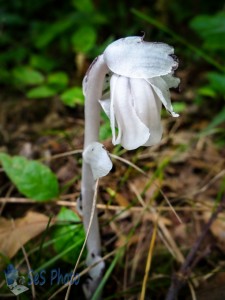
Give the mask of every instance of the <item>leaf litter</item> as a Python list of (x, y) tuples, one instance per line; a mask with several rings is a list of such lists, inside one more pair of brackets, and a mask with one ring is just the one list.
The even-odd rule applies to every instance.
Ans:
[[(114, 160), (114, 169), (111, 174), (100, 181), (98, 202), (99, 206), (101, 232), (104, 252), (107, 253), (126, 244), (124, 255), (127, 261), (126, 268), (123, 261), (118, 265), (110, 282), (106, 287), (106, 295), (123, 291), (128, 297), (132, 295), (132, 289), (141, 290), (148, 250), (154, 223), (158, 226), (150, 273), (148, 278), (147, 291), (158, 296), (154, 299), (161, 299), (168, 287), (165, 280), (165, 286), (159, 291), (160, 282), (165, 276), (170, 277), (173, 271), (177, 269), (177, 263), (182, 262), (188, 251), (201, 233), (213, 210), (219, 198), (219, 191), (224, 188), (225, 149), (216, 145), (213, 136), (200, 136), (199, 133), (208, 123), (204, 115), (199, 114), (197, 106), (187, 106), (180, 118), (175, 121), (169, 118), (163, 121), (165, 130), (163, 140), (159, 145), (152, 147), (130, 152), (123, 152), (122, 158), (131, 162), (130, 166), (118, 160)], [(21, 244), (25, 246), (30, 242), (40, 239), (40, 233), (44, 231), (47, 225), (50, 215), (56, 215), (61, 207), (56, 203), (62, 199), (65, 205), (74, 210), (74, 202), (80, 191), (81, 157), (80, 153), (68, 156), (62, 154), (81, 148), (83, 140), (83, 116), (82, 107), (66, 108), (56, 99), (51, 99), (49, 103), (45, 102), (37, 106), (25, 99), (8, 99), (0, 103), (1, 118), (0, 141), (0, 151), (12, 155), (22, 154), (28, 158), (39, 159), (50, 167), (57, 176), (60, 185), (61, 195), (51, 203), (42, 203), (37, 205), (24, 198), (24, 203), (16, 203), (16, 199), (23, 196), (15, 188), (8, 198), (14, 198), (14, 203), (8, 202), (6, 195), (11, 183), (1, 168), (0, 173), (0, 196), (7, 203), (4, 207), (0, 221), (0, 250), (10, 258), (16, 258)], [(224, 269), (221, 259), (225, 253), (224, 238), (225, 218), (222, 213), (212, 226), (211, 231), (205, 242), (210, 248), (210, 254), (202, 257), (193, 274), (195, 288), (213, 280), (213, 275), (205, 278), (205, 274), (213, 271), (217, 266), (217, 273)], [(165, 194), (176, 213), (182, 221), (181, 224), (171, 209), (159, 189)], [(114, 151), (109, 137), (104, 143), (109, 151)], [(11, 219), (13, 217), (17, 229), (12, 229)], [(181, 96), (176, 94), (175, 98), (179, 101)], [(55, 155), (62, 156), (55, 159), (50, 158)], [(139, 167), (145, 174), (140, 174)], [(191, 120), (199, 120), (196, 124)], [(16, 105), (20, 100), (21, 106)], [(138, 202), (138, 197), (143, 200)], [(224, 276), (221, 280), (225, 283)], [(134, 163), (138, 168), (134, 168)]]

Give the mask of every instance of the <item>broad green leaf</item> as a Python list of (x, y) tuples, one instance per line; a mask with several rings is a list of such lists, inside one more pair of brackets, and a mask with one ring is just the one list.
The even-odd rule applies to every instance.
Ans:
[(44, 76), (40, 72), (29, 67), (24, 66), (20, 66), (13, 69), (13, 76), (16, 83), (26, 85), (30, 85), (41, 84), (44, 80)]
[(65, 248), (75, 244), (78, 246), (70, 252), (66, 253), (62, 258), (66, 261), (72, 263), (76, 260), (79, 254), (83, 244), (85, 237), (85, 232), (82, 224), (78, 224), (82, 221), (81, 220), (73, 211), (64, 207), (62, 207), (57, 217), (58, 224), (58, 228), (55, 229), (53, 235), (54, 237), (58, 237), (62, 236), (62, 238), (61, 239), (57, 239), (54, 244), (54, 248), (57, 253), (61, 253)]
[(71, 107), (75, 107), (77, 103), (78, 104), (83, 104), (84, 102), (84, 97), (82, 91), (83, 90), (79, 87), (74, 87), (65, 91), (60, 97), (63, 103), (66, 105)]
[(225, 92), (225, 74), (223, 74), (215, 72), (210, 72), (207, 74), (208, 80), (209, 78), (210, 87), (214, 89), (215, 91), (224, 96)]
[(55, 72), (57, 73), (50, 74), (47, 79), (49, 85), (55, 87), (55, 89), (60, 90), (65, 89), (68, 85), (69, 80), (68, 75), (64, 72)]
[(212, 121), (205, 130), (205, 132), (209, 132), (210, 131), (224, 122), (225, 122), (225, 107), (219, 112), (221, 113), (219, 113), (214, 117)]
[(202, 96), (206, 96), (208, 97), (215, 98), (216, 96), (215, 90), (211, 87), (209, 86), (205, 86), (199, 89), (198, 90), (198, 94)]
[[(4, 22), (5, 26), (9, 26), (7, 25), (13, 26), (17, 26), (21, 25), (26, 22), (25, 21), (23, 15), (18, 14), (20, 13), (14, 12), (4, 11), (4, 9), (2, 10), (4, 13)], [(0, 5), (3, 6), (3, 5), (4, 4)]]
[(57, 179), (55, 175), (48, 167), (37, 161), (32, 160), (28, 160), (24, 157), (20, 156), (16, 156), (12, 157), (6, 154), (2, 153), (0, 155), (0, 161), (4, 170), (8, 176), (15, 185), (20, 192), (27, 197), (39, 201), (45, 201), (50, 200), (57, 197), (59, 193), (59, 189)]
[(53, 68), (57, 66), (57, 61), (52, 58), (42, 55), (40, 55), (32, 54), (30, 58), (30, 64), (33, 68), (48, 72), (52, 70)]
[(175, 111), (178, 113), (184, 112), (186, 108), (187, 107), (185, 102), (174, 102), (173, 105), (174, 112)]
[(191, 20), (190, 27), (195, 30), (204, 41), (204, 46), (209, 49), (225, 49), (225, 42), (221, 42), (225, 40), (225, 12), (220, 12), (212, 16), (208, 15), (200, 15)]
[(46, 85), (42, 85), (31, 89), (26, 94), (28, 98), (44, 98), (51, 97), (57, 94), (58, 91), (55, 89)]
[(60, 20), (55, 22), (48, 26), (44, 26), (38, 30), (40, 30), (40, 31), (37, 37), (35, 37), (35, 41), (34, 42), (37, 48), (41, 49), (47, 46), (57, 37), (61, 35), (68, 29), (73, 27), (76, 21), (76, 18), (74, 14), (70, 14), (72, 15), (67, 15), (66, 18)]
[(92, 1), (93, 0), (81, 0), (83, 1), (76, 0), (72, 0), (72, 3), (74, 6), (78, 11), (86, 13), (86, 12), (90, 12), (94, 11), (94, 7)]
[[(0, 56), (0, 63), (2, 64), (15, 62), (16, 63), (20, 63), (26, 58), (27, 54), (27, 49), (25, 47), (19, 46), (12, 49), (7, 50), (9, 51), (1, 51)], [(15, 54), (16, 52), (16, 56)]]
[(105, 112), (102, 111), (101, 114), (101, 118), (103, 121), (101, 127), (100, 125), (100, 130), (99, 135), (100, 141), (103, 141), (111, 137), (111, 129), (110, 122), (108, 117), (105, 113)]
[(9, 83), (11, 78), (10, 74), (11, 73), (7, 71), (7, 70), (3, 68), (1, 69), (0, 70), (0, 83), (5, 83), (3, 84), (8, 83)]
[(93, 27), (89, 26), (84, 26), (80, 28), (73, 34), (72, 39), (72, 44), (76, 52), (81, 52), (85, 53), (89, 51), (95, 44), (97, 38), (96, 31)]

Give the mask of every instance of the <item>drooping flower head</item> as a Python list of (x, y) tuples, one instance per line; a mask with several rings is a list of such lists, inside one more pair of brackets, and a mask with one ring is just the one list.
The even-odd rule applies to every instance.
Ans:
[[(84, 226), (89, 235), (87, 241), (88, 256), (87, 261), (88, 267), (93, 263), (101, 262), (92, 268), (89, 280), (86, 284), (84, 290), (85, 294), (88, 299), (92, 296), (95, 290), (100, 283), (104, 264), (101, 258), (100, 238), (96, 211), (92, 209), (94, 194), (95, 181), (99, 178), (108, 174), (113, 166), (108, 153), (102, 144), (98, 143), (99, 136), (100, 116), (100, 103), (109, 117), (113, 136), (112, 140), (113, 144), (120, 144), (126, 149), (130, 150), (138, 148), (140, 146), (148, 146), (153, 145), (159, 142), (162, 136), (161, 115), (162, 103), (172, 116), (177, 117), (178, 115), (174, 113), (170, 100), (169, 88), (173, 87), (177, 87), (179, 83), (179, 79), (174, 77), (173, 74), (178, 65), (177, 59), (174, 55), (174, 49), (166, 44), (145, 42), (142, 37), (128, 37), (114, 42), (105, 49), (104, 53), (94, 60), (83, 80), (83, 90), (85, 97), (85, 126), (81, 192), (82, 198), (77, 202), (83, 213)], [(92, 227), (90, 221), (93, 215)]]
[[(125, 149), (130, 150), (135, 149), (141, 146), (149, 146), (157, 144), (161, 139), (162, 135), (161, 114), (162, 103), (174, 118), (178, 116), (173, 110), (170, 99), (170, 94), (169, 89), (173, 87), (175, 88), (179, 85), (180, 80), (174, 76), (174, 71), (178, 66), (178, 61), (174, 54), (174, 49), (169, 45), (162, 43), (157, 43), (145, 42), (142, 37), (126, 37), (118, 40), (109, 45), (105, 50), (103, 54), (103, 59), (109, 70), (108, 77), (106, 77), (104, 87), (107, 91), (107, 83), (110, 87), (110, 90), (101, 96), (100, 103), (104, 110), (109, 117), (112, 131), (112, 140), (113, 144), (121, 144)], [(85, 93), (86, 85), (84, 79), (83, 89)]]

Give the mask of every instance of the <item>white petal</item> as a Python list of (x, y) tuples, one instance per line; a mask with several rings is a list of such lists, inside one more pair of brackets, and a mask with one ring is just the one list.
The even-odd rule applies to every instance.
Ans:
[[(128, 150), (132, 150), (137, 148), (145, 144), (149, 138), (150, 135), (148, 127), (142, 122), (135, 111), (133, 104), (133, 100), (131, 92), (129, 78), (125, 77), (121, 77), (116, 75), (113, 75), (110, 82), (112, 95), (111, 96), (111, 100), (110, 121), (112, 130), (113, 138), (113, 144), (121, 144), (124, 148)], [(115, 126), (115, 118), (118, 125), (118, 136), (116, 139)]]
[[(103, 96), (101, 100), (99, 100), (99, 102), (103, 110), (109, 119), (110, 119), (111, 104), (110, 93), (111, 92), (107, 93), (104, 95)], [(115, 121), (115, 127), (118, 127), (116, 120)]]
[(150, 136), (148, 140), (145, 144), (145, 146), (151, 146), (156, 144), (160, 142), (162, 135), (163, 130), (161, 123), (161, 113), (162, 103), (155, 94), (150, 84), (143, 79), (130, 79), (132, 95), (134, 100), (134, 107), (137, 114), (143, 123), (149, 128), (150, 132)]
[(110, 105), (111, 107), (110, 93), (106, 93), (100, 101), (99, 99), (99, 102), (104, 111), (108, 117), (109, 119), (110, 117)]
[(166, 82), (163, 78), (159, 77), (154, 77), (156, 78), (150, 78), (148, 81), (159, 98), (162, 102), (166, 109), (170, 112), (173, 117), (177, 117), (180, 115), (173, 111), (173, 109), (170, 98), (170, 93), (169, 88)]
[(145, 42), (142, 37), (126, 37), (118, 40), (110, 44), (105, 50), (103, 54), (104, 59), (109, 69), (116, 74), (128, 77), (137, 78), (151, 78), (156, 76), (165, 75), (171, 72), (177, 68), (178, 64), (177, 60), (173, 57), (174, 49), (170, 46), (163, 43), (157, 43)]
[(83, 153), (83, 158), (86, 163), (90, 164), (93, 176), (95, 180), (108, 174), (112, 168), (112, 163), (109, 157), (108, 153), (102, 144), (97, 142), (94, 142), (87, 146)]
[(165, 81), (169, 89), (170, 88), (176, 88), (178, 87), (180, 83), (180, 79), (176, 77), (173, 76), (173, 73), (172, 73), (165, 75), (161, 76)]

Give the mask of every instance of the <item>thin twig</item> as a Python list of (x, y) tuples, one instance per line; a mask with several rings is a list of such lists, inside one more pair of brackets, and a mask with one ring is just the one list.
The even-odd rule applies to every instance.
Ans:
[(110, 157), (120, 161), (132, 167), (141, 173), (145, 176), (147, 176), (146, 172), (145, 172), (140, 168), (136, 165), (128, 160), (114, 154), (109, 153)]
[(9, 189), (6, 194), (5, 200), (6, 201), (2, 202), (2, 205), (0, 209), (0, 216), (1, 216), (6, 204), (7, 204), (7, 201), (11, 194), (14, 188), (14, 185), (10, 185)]
[[(129, 207), (129, 210), (138, 212), (143, 210), (143, 207), (139, 206), (128, 206), (130, 207), (125, 206), (111, 205), (98, 203), (97, 206), (98, 209), (115, 211), (120, 210), (128, 209)], [(34, 200), (33, 200), (26, 198), (18, 198), (14, 197), (8, 198), (2, 197), (4, 198), (0, 198), (0, 203), (6, 203), (4, 202), (11, 203), (30, 204), (34, 204), (38, 203)], [(173, 206), (173, 208), (177, 211), (198, 211), (202, 212), (203, 211), (207, 211), (211, 210), (212, 207), (207, 205), (203, 206), (197, 206), (196, 204), (196, 207), (190, 207), (186, 206), (180, 207)], [(77, 202), (76, 201), (72, 202), (64, 200), (59, 200), (55, 201), (52, 201), (47, 203), (49, 205), (54, 205), (71, 207), (76, 208), (77, 204)], [(163, 207), (157, 208), (159, 207), (154, 207), (156, 211), (171, 211), (171, 207)], [(39, 203), (39, 205), (46, 205), (46, 201), (42, 203)], [(60, 198), (62, 198), (67, 199), (67, 195), (63, 195), (65, 196)], [(70, 195), (68, 195), (68, 199), (71, 199)]]

